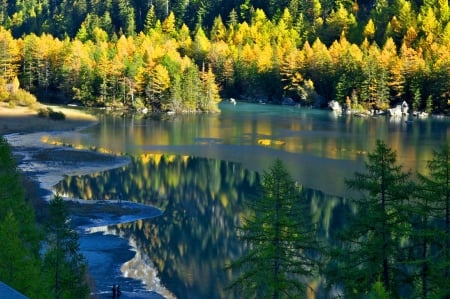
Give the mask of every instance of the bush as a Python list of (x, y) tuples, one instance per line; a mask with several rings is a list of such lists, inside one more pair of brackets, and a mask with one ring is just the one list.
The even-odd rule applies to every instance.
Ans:
[(50, 108), (45, 108), (47, 109), (39, 109), (38, 112), (38, 117), (47, 118), (54, 120), (65, 120), (65, 116), (64, 113), (56, 111)]
[(65, 116), (64, 113), (56, 111), (54, 111), (50, 109), (51, 111), (49, 113), (49, 118), (53, 120), (65, 120)]
[(26, 106), (30, 107), (34, 106), (37, 102), (37, 101), (36, 97), (27, 91), (22, 89), (20, 89), (13, 93), (10, 93), (9, 97), (9, 101), (21, 106)]
[(42, 108), (38, 110), (38, 117), (44, 118), (48, 118), (49, 116), (49, 110), (51, 110), (50, 108), (44, 109), (42, 109)]

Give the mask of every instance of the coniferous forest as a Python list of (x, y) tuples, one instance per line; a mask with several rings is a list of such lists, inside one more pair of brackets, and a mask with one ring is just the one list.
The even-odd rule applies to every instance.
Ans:
[(89, 106), (149, 108), (155, 111), (218, 111), (217, 104), (223, 96), (259, 101), (281, 102), (286, 96), (303, 105), (324, 105), (332, 99), (352, 109), (385, 109), (405, 100), (413, 110), (447, 114), (450, 88), (450, 8), (447, 0), (381, 0), (377, 1), (313, 0), (262, 1), (256, 0), (212, 1), (127, 0), (109, 1), (87, 0), (72, 1), (64, 0), (43, 1), (2, 0), (0, 5), (1, 81), (0, 99), (7, 101), (18, 87), (45, 100), (53, 98), (67, 102), (77, 100)]

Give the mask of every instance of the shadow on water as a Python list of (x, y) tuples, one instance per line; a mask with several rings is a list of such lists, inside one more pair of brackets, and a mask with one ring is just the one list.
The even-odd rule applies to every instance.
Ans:
[[(133, 242), (139, 258), (138, 262), (132, 260), (127, 264), (140, 263), (150, 260), (151, 267), (157, 274), (149, 274), (142, 270), (139, 279), (145, 282), (151, 276), (156, 275), (161, 284), (178, 298), (238, 298), (240, 295), (223, 290), (233, 278), (231, 273), (223, 270), (224, 266), (245, 252), (246, 248), (236, 237), (236, 227), (244, 213), (243, 202), (248, 197), (258, 196), (260, 177), (258, 173), (246, 169), (240, 164), (212, 159), (184, 156), (146, 153), (132, 157), (130, 164), (113, 170), (88, 175), (67, 177), (55, 187), (56, 191), (74, 198), (90, 199), (115, 199), (120, 195), (124, 200), (155, 206), (163, 211), (162, 216), (146, 220), (141, 220), (107, 227), (107, 233), (121, 236)], [(311, 211), (314, 221), (319, 223), (321, 239), (328, 239), (334, 227), (342, 225), (339, 215), (346, 207), (339, 198), (327, 196), (321, 192), (304, 188), (304, 194), (311, 202)], [(321, 281), (314, 281), (314, 286), (320, 286)]]

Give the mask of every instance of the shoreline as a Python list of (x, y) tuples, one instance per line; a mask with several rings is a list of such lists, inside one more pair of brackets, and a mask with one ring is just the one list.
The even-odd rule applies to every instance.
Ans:
[(38, 116), (38, 109), (33, 109), (29, 107), (18, 106), (13, 108), (9, 108), (4, 105), (0, 104), (0, 135), (4, 135), (17, 133), (21, 134), (26, 133), (30, 133), (56, 131), (73, 131), (82, 129), (89, 126), (94, 125), (98, 122), (97, 117), (79, 109), (67, 107), (46, 105), (41, 105), (37, 108), (50, 108), (57, 112), (62, 112), (65, 116), (65, 120), (54, 120)]
[[(0, 135), (7, 140), (17, 161), (17, 167), (24, 178), (36, 186), (32, 200), (34, 205), (45, 205), (54, 195), (53, 186), (67, 175), (80, 175), (103, 171), (125, 165), (130, 162), (128, 158), (104, 154), (87, 150), (81, 150), (49, 144), (42, 142), (42, 136), (49, 135), (71, 134), (98, 123), (97, 119), (92, 115), (76, 109), (47, 106), (58, 112), (62, 112), (66, 116), (66, 120), (52, 120), (38, 117), (37, 112), (26, 107), (8, 108), (0, 105)], [(146, 288), (144, 282), (138, 278), (134, 279), (126, 277), (120, 270), (123, 265), (133, 260), (137, 253), (131, 241), (120, 236), (112, 235), (106, 232), (106, 228), (111, 225), (160, 216), (162, 212), (157, 208), (124, 201), (118, 204), (113, 201), (85, 201), (81, 199), (73, 199), (62, 196), (65, 201), (69, 202), (69, 209), (75, 229), (79, 232), (79, 240), (81, 252), (88, 262), (89, 274), (93, 282), (91, 293), (91, 298), (111, 298), (111, 288), (109, 284), (120, 283), (123, 291), (121, 298), (152, 298), (159, 299), (164, 297), (153, 290)]]

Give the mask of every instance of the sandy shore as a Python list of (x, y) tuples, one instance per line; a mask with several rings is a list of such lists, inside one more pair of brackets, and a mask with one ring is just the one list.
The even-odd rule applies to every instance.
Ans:
[(53, 120), (46, 118), (38, 117), (38, 111), (27, 107), (20, 107), (9, 108), (4, 104), (0, 106), (0, 135), (15, 133), (25, 133), (45, 131), (65, 131), (74, 130), (78, 128), (88, 126), (97, 122), (97, 120), (94, 116), (79, 110), (68, 107), (50, 106), (45, 106), (41, 105), (40, 107), (45, 109), (48, 107), (56, 111), (64, 113), (65, 117), (65, 120)]

